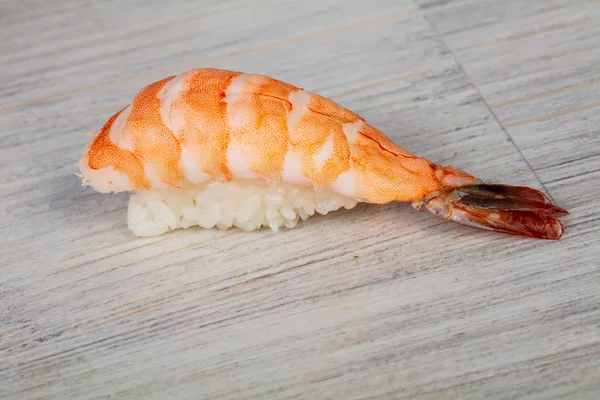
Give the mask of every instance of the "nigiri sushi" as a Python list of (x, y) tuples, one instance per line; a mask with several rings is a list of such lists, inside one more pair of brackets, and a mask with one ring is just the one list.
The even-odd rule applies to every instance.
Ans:
[(79, 162), (80, 176), (84, 186), (89, 185), (100, 193), (131, 191), (126, 219), (129, 227), (137, 237), (159, 235), (171, 230), (195, 226), (225, 229), (237, 227), (249, 232), (267, 226), (275, 232), (284, 227), (292, 228), (316, 213), (323, 214), (342, 208), (350, 209), (360, 202), (383, 204), (395, 201), (411, 203), (417, 209), (424, 208), (444, 219), (477, 228), (544, 239), (559, 239), (564, 232), (559, 217), (568, 213), (539, 191), (531, 188), (486, 183), (466, 172), (447, 166), (438, 165), (412, 154), (399, 146), (357, 114), (324, 97), (264, 75), (209, 68), (198, 68), (157, 81), (141, 89), (131, 103), (112, 116), (94, 135)]

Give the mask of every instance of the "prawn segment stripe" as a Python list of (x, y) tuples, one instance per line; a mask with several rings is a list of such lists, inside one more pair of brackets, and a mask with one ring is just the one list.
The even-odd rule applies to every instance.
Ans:
[(129, 105), (110, 119), (91, 142), (80, 164), (83, 174), (93, 178), (93, 186), (100, 191), (143, 190), (153, 188), (181, 188), (209, 180), (229, 181), (233, 179), (264, 179), (328, 189), (372, 203), (419, 200), (428, 192), (438, 189), (440, 184), (435, 175), (436, 166), (405, 151), (358, 115), (330, 100), (278, 80), (264, 76), (217, 69), (195, 69), (176, 76), (172, 76), (144, 87)]

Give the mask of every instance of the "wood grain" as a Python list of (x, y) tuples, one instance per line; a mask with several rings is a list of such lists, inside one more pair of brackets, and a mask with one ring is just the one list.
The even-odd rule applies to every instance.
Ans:
[[(600, 163), (598, 45), (598, 1), (380, 0), (371, 2), (207, 1), (142, 2), (51, 0), (44, 2), (0, 0), (0, 300), (0, 399), (208, 399), (321, 398), (342, 399), (441, 398), (596, 399), (600, 392), (600, 284), (599, 251)], [(561, 242), (536, 241), (474, 230), (414, 211), (409, 205), (364, 206), (313, 219), (283, 233), (189, 229), (153, 238), (134, 238), (125, 224), (127, 195), (101, 195), (79, 185), (75, 165), (92, 132), (147, 83), (190, 68), (208, 66), (263, 73), (329, 97), (360, 113), (400, 145), (434, 161), (462, 168), (489, 180), (528, 185), (547, 191), (558, 204), (570, 210)]]

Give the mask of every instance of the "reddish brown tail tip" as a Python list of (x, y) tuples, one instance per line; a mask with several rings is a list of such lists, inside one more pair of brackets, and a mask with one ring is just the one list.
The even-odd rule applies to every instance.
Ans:
[(429, 195), (425, 202), (426, 209), (441, 217), (467, 226), (511, 234), (551, 240), (559, 240), (564, 231), (564, 227), (558, 217), (568, 214), (566, 210), (552, 204), (551, 200), (540, 191), (527, 187), (523, 187), (492, 184), (480, 184), (461, 187), (438, 193)]

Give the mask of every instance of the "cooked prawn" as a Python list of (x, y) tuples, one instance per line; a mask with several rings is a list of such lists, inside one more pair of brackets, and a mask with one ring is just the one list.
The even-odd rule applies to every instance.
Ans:
[[(355, 113), (321, 96), (267, 76), (217, 69), (195, 69), (176, 76), (171, 76), (144, 87), (129, 104), (110, 118), (89, 143), (79, 164), (84, 183), (103, 193), (129, 191), (140, 193), (161, 190), (171, 193), (194, 191), (196, 199), (208, 182), (219, 184), (248, 181), (329, 193), (355, 202), (382, 204), (394, 201), (412, 203), (417, 210), (422, 207), (445, 219), (483, 229), (547, 239), (559, 239), (564, 229), (558, 217), (567, 213), (555, 205), (543, 194), (536, 189), (485, 183), (468, 173), (418, 157), (392, 142), (386, 135)], [(217, 223), (228, 227), (233, 224), (220, 219)], [(256, 223), (243, 226), (260, 227), (260, 217)], [(170, 227), (180, 227), (175, 221)]]

